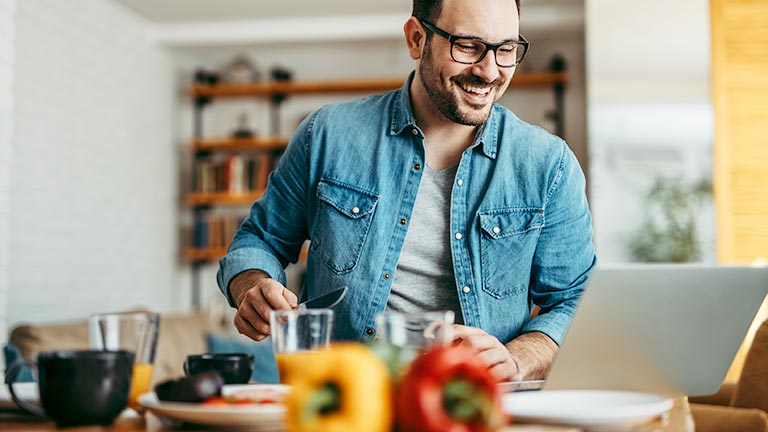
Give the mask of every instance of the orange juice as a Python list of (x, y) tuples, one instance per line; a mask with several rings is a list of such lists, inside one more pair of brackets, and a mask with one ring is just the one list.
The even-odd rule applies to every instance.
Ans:
[(148, 363), (135, 363), (133, 367), (133, 373), (131, 386), (129, 396), (129, 407), (134, 409), (138, 408), (138, 398), (149, 391), (150, 384), (153, 370), (153, 365)]
[(279, 376), (281, 383), (285, 383), (285, 380), (287, 368), (287, 364), (291, 355), (290, 353), (279, 353), (275, 355)]

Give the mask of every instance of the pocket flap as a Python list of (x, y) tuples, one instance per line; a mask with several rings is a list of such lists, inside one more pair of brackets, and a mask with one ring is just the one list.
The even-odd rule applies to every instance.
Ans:
[(503, 238), (509, 236), (521, 234), (544, 226), (544, 216), (543, 209), (523, 208), (513, 208), (509, 209), (496, 210), (479, 212), (480, 223), (482, 230), (490, 237), (494, 239)]
[(375, 207), (378, 197), (371, 193), (352, 186), (326, 180), (321, 180), (318, 185), (317, 190), (317, 195), (319, 199), (329, 204), (348, 217), (354, 219), (359, 218), (371, 213)]

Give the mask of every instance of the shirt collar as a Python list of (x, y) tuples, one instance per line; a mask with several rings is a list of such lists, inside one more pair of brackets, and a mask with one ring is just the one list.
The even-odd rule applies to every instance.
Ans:
[[(393, 104), (390, 128), (390, 134), (394, 135), (398, 135), (407, 129), (411, 130), (417, 127), (413, 114), (410, 98), (410, 90), (411, 84), (415, 75), (415, 71), (411, 71), (400, 90), (399, 94)], [(471, 148), (480, 145), (482, 146), (483, 153), (491, 159), (495, 159), (498, 146), (498, 129), (497, 124), (500, 113), (498, 108), (495, 104), (491, 110), (489, 118), (478, 130)]]

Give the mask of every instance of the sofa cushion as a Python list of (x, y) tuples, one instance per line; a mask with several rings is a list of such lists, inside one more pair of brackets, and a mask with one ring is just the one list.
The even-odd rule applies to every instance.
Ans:
[(768, 320), (759, 327), (752, 344), (748, 352), (736, 390), (733, 400), (733, 406), (743, 408), (757, 408), (762, 410), (768, 412)]
[(271, 343), (271, 339), (268, 338), (260, 342), (256, 342), (243, 336), (223, 336), (215, 334), (208, 334), (207, 339), (209, 352), (214, 353), (249, 353), (254, 355), (254, 366), (251, 381), (270, 384), (275, 384), (279, 382), (279, 376), (274, 354)]

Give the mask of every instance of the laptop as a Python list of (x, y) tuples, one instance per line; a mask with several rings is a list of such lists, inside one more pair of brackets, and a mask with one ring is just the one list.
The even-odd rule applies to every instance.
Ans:
[(768, 291), (768, 268), (724, 267), (693, 265), (634, 265), (623, 267), (597, 269), (584, 293), (543, 389), (591, 389), (637, 391), (673, 395), (705, 395), (715, 393), (720, 387), (735, 355)]

